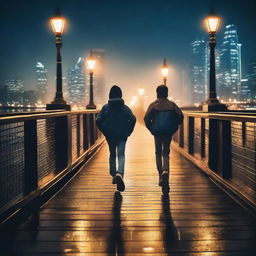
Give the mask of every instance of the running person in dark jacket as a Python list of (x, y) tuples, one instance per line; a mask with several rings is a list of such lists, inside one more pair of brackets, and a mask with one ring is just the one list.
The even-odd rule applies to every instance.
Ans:
[[(136, 119), (129, 107), (124, 104), (124, 100), (122, 98), (122, 91), (118, 86), (114, 85), (111, 89), (109, 95), (109, 99), (108, 104), (104, 105), (97, 117), (96, 122), (99, 129), (104, 135), (108, 143), (110, 154), (109, 160), (110, 168), (110, 174), (113, 178), (112, 183), (117, 184), (117, 188), (120, 192), (125, 190), (125, 185), (123, 179), (124, 174), (125, 154), (125, 147), (127, 138), (133, 131), (136, 121)], [(116, 167), (116, 151), (118, 158), (118, 170)]]
[(178, 127), (183, 121), (183, 114), (179, 107), (173, 102), (167, 99), (168, 95), (168, 87), (164, 85), (159, 85), (156, 90), (157, 94), (157, 100), (150, 104), (146, 113), (144, 119), (145, 124), (148, 129), (154, 136), (155, 144), (156, 164), (159, 175), (159, 186), (162, 186), (162, 190), (164, 194), (169, 194), (169, 163), (170, 145), (173, 134), (177, 131)]

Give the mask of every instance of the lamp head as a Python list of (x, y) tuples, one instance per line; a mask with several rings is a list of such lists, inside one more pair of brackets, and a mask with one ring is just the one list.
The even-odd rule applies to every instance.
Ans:
[(57, 8), (55, 14), (55, 16), (50, 19), (50, 23), (53, 31), (56, 35), (62, 35), (64, 30), (65, 23), (65, 19), (61, 14), (59, 8)]
[(96, 64), (96, 60), (93, 56), (92, 49), (90, 52), (90, 55), (87, 59), (87, 64), (88, 68), (92, 73), (94, 69)]
[(206, 28), (209, 34), (214, 34), (218, 31), (221, 19), (218, 15), (216, 15), (213, 9), (214, 8), (211, 8), (210, 13), (205, 19), (204, 21), (205, 23)]
[(161, 69), (162, 75), (162, 76), (166, 78), (168, 76), (169, 68), (166, 62), (166, 59), (164, 59), (164, 62)]

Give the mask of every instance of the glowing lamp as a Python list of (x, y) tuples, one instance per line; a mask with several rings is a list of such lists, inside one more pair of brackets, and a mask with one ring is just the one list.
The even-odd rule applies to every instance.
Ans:
[(54, 17), (50, 19), (50, 22), (52, 29), (55, 34), (63, 34), (65, 24), (65, 20), (64, 17), (58, 16), (59, 17)]
[(96, 60), (93, 58), (88, 58), (87, 61), (87, 65), (89, 70), (93, 71), (95, 67), (96, 63)]
[(90, 51), (90, 55), (87, 59), (87, 65), (89, 70), (92, 71), (94, 70), (96, 64), (96, 60), (93, 56), (92, 51)]
[(162, 75), (165, 79), (168, 75), (169, 70), (168, 66), (166, 62), (166, 59), (164, 59), (164, 62), (161, 69)]
[(162, 67), (161, 71), (163, 76), (163, 77), (167, 77), (168, 75), (169, 70), (168, 67)]
[(144, 88), (139, 88), (138, 91), (139, 95), (143, 96), (144, 94), (144, 90), (145, 92)]
[(215, 34), (218, 30), (220, 24), (220, 20), (221, 20), (219, 16), (213, 15), (211, 15), (205, 18), (205, 23), (208, 33), (213, 34)]

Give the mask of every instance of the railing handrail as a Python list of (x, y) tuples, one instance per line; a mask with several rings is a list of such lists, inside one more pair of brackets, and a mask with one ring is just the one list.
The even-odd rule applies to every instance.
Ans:
[(210, 112), (192, 111), (183, 111), (184, 115), (194, 117), (202, 118), (215, 119), (222, 120), (237, 121), (252, 122), (256, 122), (256, 112), (255, 115), (248, 115), (248, 113), (237, 113), (239, 114), (221, 112), (215, 113), (217, 112), (212, 113)]
[(17, 122), (21, 122), (31, 120), (45, 119), (50, 118), (64, 116), (70, 115), (85, 114), (94, 114), (99, 112), (101, 110), (97, 109), (95, 110), (85, 110), (67, 111), (59, 111), (51, 113), (48, 112), (44, 113), (28, 114), (13, 116), (0, 117), (0, 124)]
[(24, 213), (23, 209), (28, 205), (38, 205), (37, 200), (39, 204), (50, 197), (66, 183), (71, 178), (76, 174), (80, 168), (97, 150), (102, 145), (104, 140), (96, 125), (96, 117), (99, 109), (85, 110), (69, 111), (63, 110), (39, 113), (26, 113), (19, 115), (0, 117), (1, 138), (0, 142), (1, 146), (0, 151), (6, 152), (0, 160), (0, 178), (3, 182), (3, 186), (0, 187), (0, 194), (2, 195), (0, 199), (0, 226), (8, 220), (20, 212)]

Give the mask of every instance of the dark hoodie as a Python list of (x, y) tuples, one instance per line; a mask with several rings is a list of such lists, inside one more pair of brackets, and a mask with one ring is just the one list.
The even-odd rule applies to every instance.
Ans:
[(108, 100), (108, 104), (104, 105), (100, 112), (97, 116), (96, 123), (99, 129), (104, 135), (108, 140), (116, 140), (120, 141), (122, 140), (126, 140), (128, 136), (132, 133), (136, 122), (136, 119), (129, 107), (125, 105), (123, 100), (120, 98), (113, 98)]

